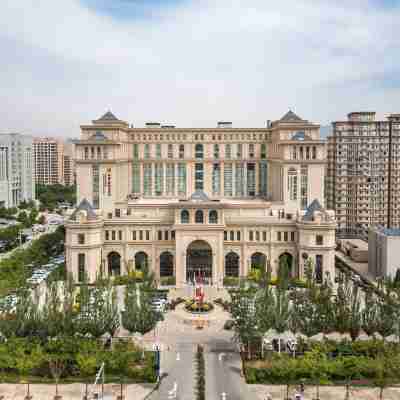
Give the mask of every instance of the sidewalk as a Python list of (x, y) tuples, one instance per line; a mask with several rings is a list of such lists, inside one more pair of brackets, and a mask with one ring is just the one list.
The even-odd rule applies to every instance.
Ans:
[[(26, 393), (26, 384), (0, 384), (0, 396), (3, 395), (5, 400), (24, 400)], [(154, 384), (132, 384), (130, 385), (125, 385), (123, 392), (127, 399), (143, 400), (152, 390)], [(82, 400), (84, 393), (85, 385), (80, 383), (74, 384), (65, 384), (59, 385), (59, 393), (62, 397), (62, 400)], [(30, 387), (30, 393), (32, 397), (32, 400), (53, 400), (55, 393), (55, 385), (31, 384)], [(104, 389), (105, 399), (115, 400), (117, 395), (120, 393), (120, 385), (116, 384), (105, 384)], [(101, 393), (101, 387), (99, 384), (96, 389)], [(93, 384), (88, 387), (92, 388)]]
[[(266, 393), (270, 393), (272, 397), (272, 400), (285, 398), (286, 394), (286, 386), (280, 385), (247, 385), (249, 391), (255, 394), (255, 398), (261, 400), (265, 400), (266, 396)], [(379, 400), (379, 388), (359, 388), (351, 387), (350, 392), (350, 399), (355, 400)], [(320, 398), (324, 400), (339, 400), (345, 398), (346, 390), (344, 386), (320, 386)], [(384, 390), (383, 398), (386, 400), (396, 400), (400, 399), (400, 388), (396, 387), (392, 387)], [(315, 398), (316, 391), (315, 387), (306, 386), (304, 400), (310, 400)], [(291, 386), (289, 393), (290, 396), (294, 397), (295, 391), (295, 387)]]

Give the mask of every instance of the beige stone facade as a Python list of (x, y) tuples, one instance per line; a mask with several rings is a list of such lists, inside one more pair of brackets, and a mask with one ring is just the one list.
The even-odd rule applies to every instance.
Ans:
[(275, 275), (283, 258), (289, 263), (293, 277), (303, 277), (305, 260), (312, 257), (318, 280), (327, 272), (334, 275), (335, 220), (332, 212), (325, 210), (323, 202), (325, 158), (325, 143), (319, 138), (319, 126), (302, 119), (290, 111), (283, 118), (268, 124), (265, 128), (233, 128), (229, 122), (219, 123), (215, 129), (185, 129), (151, 123), (144, 128), (133, 128), (109, 112), (91, 125), (83, 125), (81, 139), (75, 145), (77, 180), (78, 208), (71, 216), (67, 226), (66, 253), (67, 268), (78, 282), (86, 272), (92, 281), (98, 274), (115, 275), (142, 268), (145, 263), (159, 277), (175, 276), (178, 287), (200, 275), (212, 285), (222, 285), (225, 276), (246, 276), (252, 268), (265, 268), (270, 265)]

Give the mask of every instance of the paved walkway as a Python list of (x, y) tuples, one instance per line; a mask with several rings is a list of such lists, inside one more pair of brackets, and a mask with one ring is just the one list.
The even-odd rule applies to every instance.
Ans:
[[(22, 384), (0, 384), (0, 396), (3, 395), (5, 400), (24, 400), (26, 393), (26, 385)], [(63, 400), (82, 400), (85, 390), (85, 385), (81, 384), (68, 384), (66, 385), (59, 385), (59, 395), (61, 395)], [(123, 392), (127, 400), (131, 399), (142, 400), (152, 391), (153, 385), (149, 384), (144, 384), (142, 385), (136, 384), (134, 385), (125, 385)], [(30, 387), (30, 393), (32, 396), (32, 400), (54, 400), (55, 386), (53, 385), (32, 384)], [(104, 385), (104, 400), (115, 400), (117, 395), (120, 393), (120, 386), (118, 385), (106, 384), (108, 385)], [(101, 394), (101, 387), (98, 385), (97, 389)], [(92, 389), (92, 385), (90, 385), (90, 389)]]
[[(286, 397), (286, 386), (276, 385), (247, 385), (251, 392), (256, 395), (256, 399), (261, 400), (266, 400), (266, 393), (270, 393), (272, 397), (272, 400), (280, 400)], [(325, 400), (340, 400), (345, 399), (346, 389), (342, 386), (320, 386), (320, 399)], [(379, 400), (379, 389), (375, 388), (350, 388), (350, 400)], [(384, 390), (383, 398), (386, 400), (396, 400), (400, 399), (400, 388), (389, 388)], [(314, 387), (306, 387), (304, 400), (311, 400), (315, 398), (316, 391)], [(291, 388), (289, 394), (293, 397), (296, 392), (295, 388)]]

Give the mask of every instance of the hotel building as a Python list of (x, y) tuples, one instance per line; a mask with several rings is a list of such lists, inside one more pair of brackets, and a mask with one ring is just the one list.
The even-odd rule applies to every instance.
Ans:
[(92, 281), (98, 274), (109, 275), (127, 274), (130, 270), (141, 269), (145, 264), (155, 272), (157, 279), (175, 275), (177, 287), (199, 274), (215, 285), (221, 285), (225, 276), (246, 276), (252, 268), (265, 268), (270, 265), (275, 276), (281, 263), (286, 259), (293, 277), (303, 277), (305, 260), (312, 258), (317, 279), (322, 280), (325, 273), (334, 274), (335, 224), (334, 213), (325, 209), (323, 202), (326, 155), (325, 142), (319, 137), (319, 125), (300, 118), (290, 110), (279, 120), (267, 123), (265, 128), (234, 128), (230, 122), (219, 122), (216, 128), (178, 128), (174, 126), (149, 123), (143, 128), (136, 128), (117, 118), (110, 112), (88, 125), (81, 126), (81, 139), (75, 142), (75, 155), (78, 208), (71, 214), (66, 226), (66, 256), (67, 268), (78, 282), (86, 273)]

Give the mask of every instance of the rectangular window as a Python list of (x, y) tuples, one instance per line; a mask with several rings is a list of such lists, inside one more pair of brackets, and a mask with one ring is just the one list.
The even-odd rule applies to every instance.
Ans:
[(157, 237), (158, 241), (161, 241), (162, 239), (162, 231), (158, 231), (157, 234), (158, 234)]
[(231, 159), (232, 156), (231, 151), (231, 144), (226, 144), (225, 147), (225, 159)]
[(262, 234), (263, 241), (266, 242), (267, 240), (267, 232), (265, 231), (263, 231)]
[(100, 208), (99, 207), (99, 165), (93, 165), (92, 168), (92, 182), (93, 202), (93, 207), (96, 209)]
[(142, 241), (143, 239), (143, 232), (141, 229), (139, 232), (139, 240)]
[(220, 165), (216, 163), (217, 164), (213, 164), (212, 181), (212, 187), (213, 195), (220, 195)]
[(255, 152), (254, 148), (254, 144), (249, 144), (249, 158), (254, 158), (254, 154)]
[(316, 245), (323, 245), (323, 235), (316, 235)]
[(157, 159), (161, 159), (162, 155), (161, 150), (161, 144), (156, 144), (156, 157)]
[(232, 165), (231, 163), (227, 163), (225, 164), (224, 165), (224, 195), (227, 196), (231, 196), (233, 195), (232, 184)]
[(173, 158), (173, 146), (172, 144), (168, 144), (168, 158), (171, 159)]
[(144, 173), (143, 192), (145, 196), (151, 196), (152, 194), (152, 164), (144, 164)]
[(204, 167), (202, 163), (196, 163), (195, 166), (195, 190), (204, 190)]
[(239, 231), (236, 232), (237, 241), (240, 241), (241, 239), (241, 232)]
[(146, 240), (150, 240), (150, 231), (146, 230), (145, 233), (146, 231)]
[(218, 144), (214, 144), (213, 148), (214, 156), (215, 159), (219, 159), (219, 146)]
[(115, 209), (115, 217), (119, 217), (117, 218), (121, 217), (121, 213), (120, 209)]
[(308, 205), (308, 167), (306, 166), (301, 166), (301, 192), (300, 191), (301, 199), (301, 207), (302, 209), (306, 209)]
[(174, 195), (175, 191), (175, 164), (167, 164), (166, 169), (166, 194), (169, 195)]
[(85, 254), (81, 253), (79, 253), (78, 256), (78, 281), (80, 282), (84, 282), (85, 280), (86, 271), (85, 270)]
[(242, 158), (243, 151), (243, 147), (241, 143), (238, 143), (237, 146), (237, 158), (240, 159)]
[(266, 144), (264, 143), (262, 144), (261, 145), (261, 152), (260, 157), (261, 159), (265, 159), (266, 157)]
[(163, 193), (163, 185), (164, 171), (163, 164), (156, 164), (155, 167), (155, 195), (157, 196), (161, 196)]
[(277, 241), (281, 241), (282, 239), (281, 232), (277, 232)]
[(168, 241), (169, 239), (169, 231), (165, 230), (167, 231), (164, 231), (164, 240)]
[(146, 143), (144, 146), (144, 157), (145, 159), (149, 159), (150, 157), (150, 144)]
[(118, 240), (121, 241), (122, 241), (122, 232), (120, 229), (118, 232)]
[(105, 240), (108, 241), (109, 239), (109, 232), (107, 229), (105, 232)]
[(78, 233), (78, 244), (82, 245), (85, 244), (85, 234), (80, 233), (79, 235)]
[(225, 241), (229, 240), (227, 239), (228, 237), (227, 231), (224, 231), (224, 241)]
[(234, 231), (230, 231), (230, 241), (234, 241)]
[(244, 196), (244, 187), (245, 189), (244, 180), (244, 164), (242, 163), (236, 163), (235, 168), (235, 187), (236, 191), (235, 195), (240, 197)]
[(185, 145), (181, 144), (180, 146), (179, 144), (179, 157), (180, 159), (184, 159), (185, 157)]
[(107, 170), (107, 195), (110, 196), (111, 196), (112, 191), (111, 189), (112, 185), (111, 176), (111, 170), (109, 167)]
[(286, 230), (284, 233), (284, 241), (287, 242), (288, 240), (288, 233)]
[(255, 184), (255, 164), (253, 163), (248, 163), (247, 166), (247, 192), (248, 196), (255, 196), (256, 193), (255, 192), (256, 185)]
[(263, 161), (261, 161), (259, 165), (259, 189), (260, 195), (265, 196), (267, 196), (267, 162)]
[(138, 159), (139, 157), (139, 145), (136, 143), (134, 143), (133, 146), (133, 157), (134, 159)]
[(291, 234), (291, 241), (294, 242), (295, 240), (295, 232), (292, 231)]
[(171, 240), (175, 240), (175, 231), (173, 231), (175, 230), (171, 231)]
[(132, 240), (135, 241), (136, 241), (136, 231), (132, 231)]
[(114, 229), (112, 232), (111, 230), (112, 237), (111, 235), (112, 239), (112, 240), (116, 240), (116, 235)]
[(289, 199), (295, 201), (297, 200), (298, 182), (297, 172), (294, 168), (290, 168), (288, 172), (288, 185)]
[(132, 167), (132, 193), (136, 193), (136, 194), (140, 193), (140, 164), (133, 164)]
[(260, 232), (258, 231), (256, 231), (255, 234), (256, 241), (260, 241)]
[(178, 194), (181, 196), (185, 196), (186, 194), (187, 189), (186, 188), (186, 164), (184, 163), (179, 163), (178, 166)]
[(249, 240), (252, 241), (254, 240), (254, 235), (253, 231), (249, 231)]

